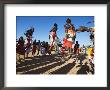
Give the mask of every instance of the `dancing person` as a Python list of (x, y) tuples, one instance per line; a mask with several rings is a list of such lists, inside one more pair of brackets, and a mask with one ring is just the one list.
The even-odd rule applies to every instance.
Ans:
[(76, 43), (74, 46), (74, 53), (76, 58), (76, 62), (78, 62), (79, 49), (79, 45), (77, 40)]

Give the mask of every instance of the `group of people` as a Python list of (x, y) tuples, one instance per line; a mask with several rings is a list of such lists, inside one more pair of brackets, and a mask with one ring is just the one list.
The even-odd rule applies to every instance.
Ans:
[[(57, 26), (56, 22), (50, 31), (49, 40), (50, 38), (50, 51), (54, 45), (55, 48), (56, 46), (56, 52), (61, 53), (63, 54), (65, 50), (66, 50), (70, 51), (67, 53), (72, 53), (72, 47), (74, 43), (75, 45), (75, 42), (76, 34), (74, 25), (71, 23), (71, 19), (67, 18), (66, 23), (64, 26), (65, 32), (65, 37), (63, 39), (62, 45), (58, 38), (57, 34), (58, 24)], [(78, 43), (77, 41), (76, 45)], [(78, 50), (74, 49), (77, 50), (75, 52)]]
[(37, 43), (35, 39), (33, 42), (32, 49), (32, 54), (35, 55), (37, 49), (37, 55), (44, 55), (48, 54), (51, 55), (51, 51), (49, 50), (50, 46), (51, 45), (47, 44), (49, 43), (44, 41), (42, 42), (41, 43), (39, 39)]
[[(22, 36), (17, 40), (16, 41), (16, 53), (18, 53), (20, 55), (24, 55), (24, 60), (25, 58), (25, 54), (26, 52), (26, 57), (28, 57), (29, 52), (30, 52), (33, 41), (32, 43), (32, 37), (34, 30), (34, 28), (32, 26), (31, 28), (24, 33), (24, 34), (26, 37), (26, 39), (22, 38), (24, 37)], [(19, 57), (20, 59), (20, 56)]]
[[(20, 40), (17, 40), (16, 49), (17, 53), (24, 55), (24, 59), (25, 57), (25, 52), (27, 55), (26, 57), (28, 57), (28, 54), (31, 52), (32, 52), (33, 58), (37, 50), (37, 55), (44, 55), (49, 54), (49, 55), (53, 54), (51, 52), (53, 49), (54, 47), (55, 54), (62, 54), (60, 55), (64, 56), (67, 50), (68, 52), (68, 54), (71, 55), (73, 54), (76, 55), (76, 59), (78, 57), (80, 50), (79, 46), (80, 48), (80, 46), (78, 42), (79, 41), (75, 41), (76, 35), (75, 27), (74, 26), (71, 22), (71, 19), (67, 18), (66, 23), (64, 26), (65, 34), (65, 36), (62, 41), (63, 41), (62, 44), (58, 36), (57, 35), (58, 26), (55, 22), (54, 24), (50, 31), (49, 37), (50, 43), (49, 45), (49, 43), (44, 41), (42, 43), (39, 39), (38, 42), (35, 40), (33, 42), (32, 37), (34, 30), (34, 28), (32, 28), (26, 31), (24, 34), (26, 37), (26, 42), (22, 36), (18, 39)], [(93, 48), (89, 50), (88, 48), (88, 56), (90, 60), (92, 58), (93, 60), (93, 50), (94, 52)], [(93, 35), (92, 35), (89, 37), (93, 39)], [(91, 53), (92, 51), (92, 55)]]

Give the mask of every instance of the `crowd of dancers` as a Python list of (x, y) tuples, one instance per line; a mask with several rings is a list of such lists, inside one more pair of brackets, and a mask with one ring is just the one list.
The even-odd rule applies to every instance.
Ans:
[(17, 40), (16, 47), (16, 53), (19, 54), (19, 59), (17, 60), (20, 60), (20, 55), (24, 55), (24, 60), (29, 56), (27, 55), (31, 52), (32, 53), (32, 57), (36, 56), (36, 52), (38, 57), (40, 54), (41, 56), (48, 55), (56, 54), (57, 55), (62, 55), (60, 56), (65, 57), (66, 53), (67, 54), (71, 56), (74, 55), (76, 58), (77, 59), (80, 53), (87, 54), (88, 58), (91, 61), (89, 62), (93, 62), (94, 56), (94, 35), (92, 30), (90, 37), (90, 38), (93, 42), (93, 45), (92, 45), (88, 47), (85, 47), (83, 44), (83, 47), (80, 47), (80, 45), (78, 41), (75, 41), (76, 37), (76, 32), (74, 24), (72, 24), (71, 19), (67, 18), (66, 23), (64, 26), (65, 34), (65, 35), (62, 41), (61, 41), (57, 35), (58, 27), (58, 26), (55, 22), (54, 24), (50, 31), (49, 36), (50, 43), (49, 41), (49, 43), (45, 41), (40, 41), (39, 39), (37, 42), (35, 38), (35, 40), (31, 39), (34, 37), (32, 37), (35, 30), (34, 31), (34, 27), (32, 27), (23, 34), (27, 37), (26, 38), (25, 40), (23, 36), (22, 36)]

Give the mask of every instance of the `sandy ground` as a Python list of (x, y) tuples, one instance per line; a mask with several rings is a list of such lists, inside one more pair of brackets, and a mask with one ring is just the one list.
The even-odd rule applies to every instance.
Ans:
[[(80, 58), (83, 59), (82, 62), (82, 64), (80, 64), (80, 59), (77, 60), (77, 62), (75, 57), (70, 58), (67, 56), (66, 56), (63, 58), (59, 56), (54, 54), (54, 53), (53, 51), (51, 56), (47, 55), (45, 56), (41, 56), (41, 53), (40, 56), (37, 56), (37, 51), (34, 58), (33, 56), (32, 58), (32, 53), (30, 52), (28, 56), (30, 57), (24, 60), (23, 57), (23, 55), (20, 55), (20, 58), (22, 59), (18, 60), (19, 55), (17, 53), (17, 57), (16, 72), (18, 74), (92, 74), (91, 70), (93, 70), (94, 66), (92, 69), (92, 66), (86, 55), (85, 58)], [(87, 62), (87, 65), (84, 64)]]

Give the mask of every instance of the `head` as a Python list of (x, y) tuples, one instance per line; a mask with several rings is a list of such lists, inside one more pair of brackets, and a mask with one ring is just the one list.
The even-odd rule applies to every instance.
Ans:
[(46, 45), (48, 45), (48, 42), (46, 42)]
[(78, 41), (76, 41), (76, 44), (78, 44)]
[(71, 23), (71, 19), (67, 18), (66, 22), (69, 23)]
[(54, 25), (56, 28), (58, 26), (55, 22)]
[(23, 39), (22, 35), (19, 39), (21, 42)]
[(45, 41), (43, 41), (43, 44), (45, 44)]
[(38, 43), (36, 41), (36, 38), (33, 42), (33, 44), (34, 44)]
[(32, 36), (33, 35), (34, 29), (32, 26), (30, 29), (25, 32), (27, 33), (23, 33), (27, 36), (25, 37)]
[(36, 42), (36, 39), (33, 41)]

